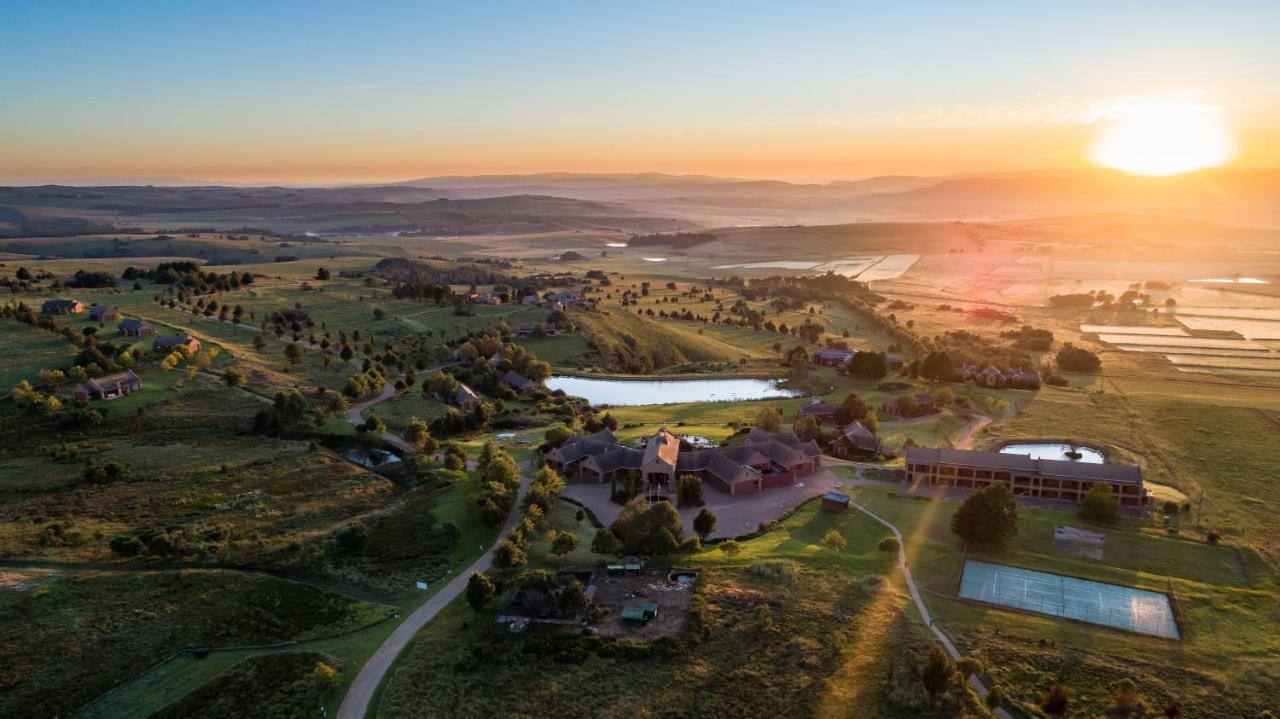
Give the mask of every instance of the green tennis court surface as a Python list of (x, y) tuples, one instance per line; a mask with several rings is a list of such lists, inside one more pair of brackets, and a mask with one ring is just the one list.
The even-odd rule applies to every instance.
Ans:
[(1174, 639), (1180, 638), (1168, 596), (1161, 593), (972, 560), (966, 560), (959, 594), (963, 598), (1044, 614), (1108, 626), (1128, 631)]

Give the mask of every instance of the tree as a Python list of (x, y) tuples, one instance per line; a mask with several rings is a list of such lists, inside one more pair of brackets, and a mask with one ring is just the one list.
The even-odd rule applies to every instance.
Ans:
[(468, 603), (476, 613), (480, 612), (486, 604), (496, 596), (496, 588), (494, 583), (486, 574), (479, 572), (473, 572), (468, 581), (466, 595)]
[(683, 537), (683, 526), (678, 511), (668, 502), (658, 502), (648, 507), (642, 498), (633, 498), (624, 505), (612, 527), (627, 554), (655, 556), (668, 554), (677, 550)]
[(387, 430), (385, 423), (375, 414), (371, 412), (364, 422), (356, 427), (358, 432), (366, 432), (378, 435), (384, 434)]
[(244, 374), (236, 368), (228, 368), (222, 375), (223, 381), (230, 387), (239, 387), (244, 385), (246, 380)]
[(409, 419), (403, 434), (403, 439), (417, 450), (427, 455), (434, 455), (438, 448), (438, 444), (430, 434), (429, 428), (426, 422), (414, 416)]
[(1017, 534), (1017, 501), (1008, 486), (1000, 482), (995, 482), (970, 495), (952, 517), (951, 526), (953, 532), (966, 540), (981, 544), (999, 544)]
[(510, 540), (504, 540), (499, 543), (495, 549), (494, 560), (500, 567), (513, 568), (527, 565), (527, 556), (523, 548), (514, 543)]
[(837, 409), (835, 417), (838, 424), (845, 425), (857, 420), (862, 419), (870, 409), (869, 405), (863, 400), (855, 394), (851, 393), (846, 396)]
[(949, 354), (944, 351), (935, 351), (928, 354), (921, 367), (920, 374), (923, 378), (941, 381), (952, 381), (955, 376), (954, 368)]
[(256, 351), (260, 352), (266, 347), (266, 342), (261, 334), (255, 334), (253, 341), (253, 346)]
[(782, 425), (782, 418), (778, 411), (771, 407), (763, 407), (758, 413), (756, 419), (756, 426), (765, 431), (773, 433), (781, 431)]
[(303, 351), (299, 345), (291, 342), (286, 345), (284, 352), (286, 358), (290, 364), (295, 366), (301, 362), (303, 355)]
[(841, 533), (835, 529), (831, 529), (826, 532), (819, 542), (820, 546), (824, 547), (834, 553), (842, 551), (847, 547), (847, 542)]
[(616, 535), (608, 528), (601, 528), (594, 535), (591, 545), (592, 552), (599, 554), (611, 555), (617, 552), (619, 545)]
[(551, 427), (544, 432), (544, 443), (551, 448), (558, 448), (562, 446), (573, 437), (573, 433), (566, 425), (560, 424)]
[(320, 280), (329, 280), (331, 276), (330, 271), (323, 267), (319, 267), (316, 273), (315, 279)]
[(878, 545), (878, 550), (890, 553), (896, 553), (900, 548), (900, 542), (896, 537), (888, 536), (883, 539)]
[(385, 318), (386, 314), (385, 310), (380, 307), (373, 307), (373, 313), (375, 320), (381, 320)]
[(941, 387), (933, 392), (932, 396), (933, 402), (936, 407), (943, 408), (947, 407), (953, 404), (955, 400), (955, 396), (950, 387)]
[(939, 695), (945, 692), (954, 679), (956, 672), (955, 666), (940, 646), (934, 645), (931, 649), (925, 665), (921, 673), (921, 679), (932, 700), (936, 702)]
[(1078, 510), (1079, 517), (1092, 522), (1107, 524), (1115, 522), (1119, 517), (1119, 504), (1114, 491), (1110, 485), (1104, 482), (1094, 482), (1086, 493)]
[(292, 389), (279, 392), (273, 398), (273, 410), (280, 422), (286, 426), (297, 423), (303, 418), (307, 410), (307, 402), (298, 390)]
[(1048, 695), (1041, 707), (1043, 711), (1051, 716), (1061, 716), (1065, 715), (1069, 707), (1069, 695), (1067, 689), (1060, 684), (1056, 683), (1050, 688)]
[(723, 553), (732, 558), (739, 554), (742, 550), (741, 544), (735, 540), (730, 539), (719, 542), (719, 548)]
[(703, 507), (695, 518), (693, 524), (694, 529), (700, 538), (704, 540), (715, 530), (717, 518), (708, 508)]
[(695, 475), (687, 475), (681, 475), (678, 479), (678, 485), (677, 500), (680, 507), (700, 506), (703, 502), (702, 497), (702, 483), (700, 478)]
[(793, 429), (799, 439), (806, 442), (811, 440), (815, 440), (820, 434), (820, 428), (817, 419), (811, 416), (806, 416), (798, 419), (793, 423)]
[(558, 557), (562, 558), (576, 548), (579, 542), (577, 536), (571, 532), (565, 531), (558, 531), (551, 543), (551, 553)]
[(1100, 368), (1101, 362), (1097, 355), (1090, 351), (1083, 348), (1079, 348), (1070, 343), (1065, 343), (1058, 353), (1056, 358), (1058, 367), (1063, 370), (1090, 373), (1095, 372)]

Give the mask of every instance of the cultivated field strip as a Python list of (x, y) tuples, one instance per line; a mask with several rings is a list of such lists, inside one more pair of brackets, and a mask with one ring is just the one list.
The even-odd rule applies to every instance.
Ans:
[(1280, 371), (1280, 356), (1271, 356), (1266, 358), (1222, 357), (1213, 357), (1178, 355), (1164, 355), (1170, 362), (1179, 367), (1197, 367), (1231, 369), (1243, 369), (1273, 371)]
[(1280, 321), (1256, 320), (1247, 319), (1186, 316), (1178, 320), (1191, 329), (1198, 330), (1210, 330), (1235, 332), (1249, 339), (1280, 339)]
[(1089, 334), (1170, 336), (1190, 336), (1185, 329), (1178, 327), (1131, 326), (1116, 325), (1080, 324), (1080, 331)]
[(1269, 352), (1268, 347), (1248, 340), (1223, 338), (1207, 338), (1172, 336), (1148, 336), (1113, 334), (1100, 334), (1098, 339), (1109, 344), (1139, 347), (1172, 348), (1229, 349), (1244, 351)]
[(1269, 356), (1269, 355), (1252, 350), (1245, 351), (1229, 349), (1173, 348), (1155, 346), (1115, 345), (1117, 349), (1132, 352), (1140, 352), (1186, 356), (1223, 357), (1255, 358)]

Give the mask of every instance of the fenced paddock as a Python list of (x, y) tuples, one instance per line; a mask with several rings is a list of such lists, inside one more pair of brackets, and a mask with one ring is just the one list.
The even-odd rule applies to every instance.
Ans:
[(1179, 640), (1180, 634), (1168, 596), (1162, 593), (973, 560), (965, 560), (959, 597), (1031, 612), (1118, 628), (1127, 631)]

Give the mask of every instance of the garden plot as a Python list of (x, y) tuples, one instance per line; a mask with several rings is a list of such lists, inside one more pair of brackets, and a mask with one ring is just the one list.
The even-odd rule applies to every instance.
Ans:
[(1088, 334), (1133, 335), (1171, 336), (1190, 336), (1186, 330), (1180, 327), (1131, 326), (1115, 325), (1080, 324), (1080, 332)]

